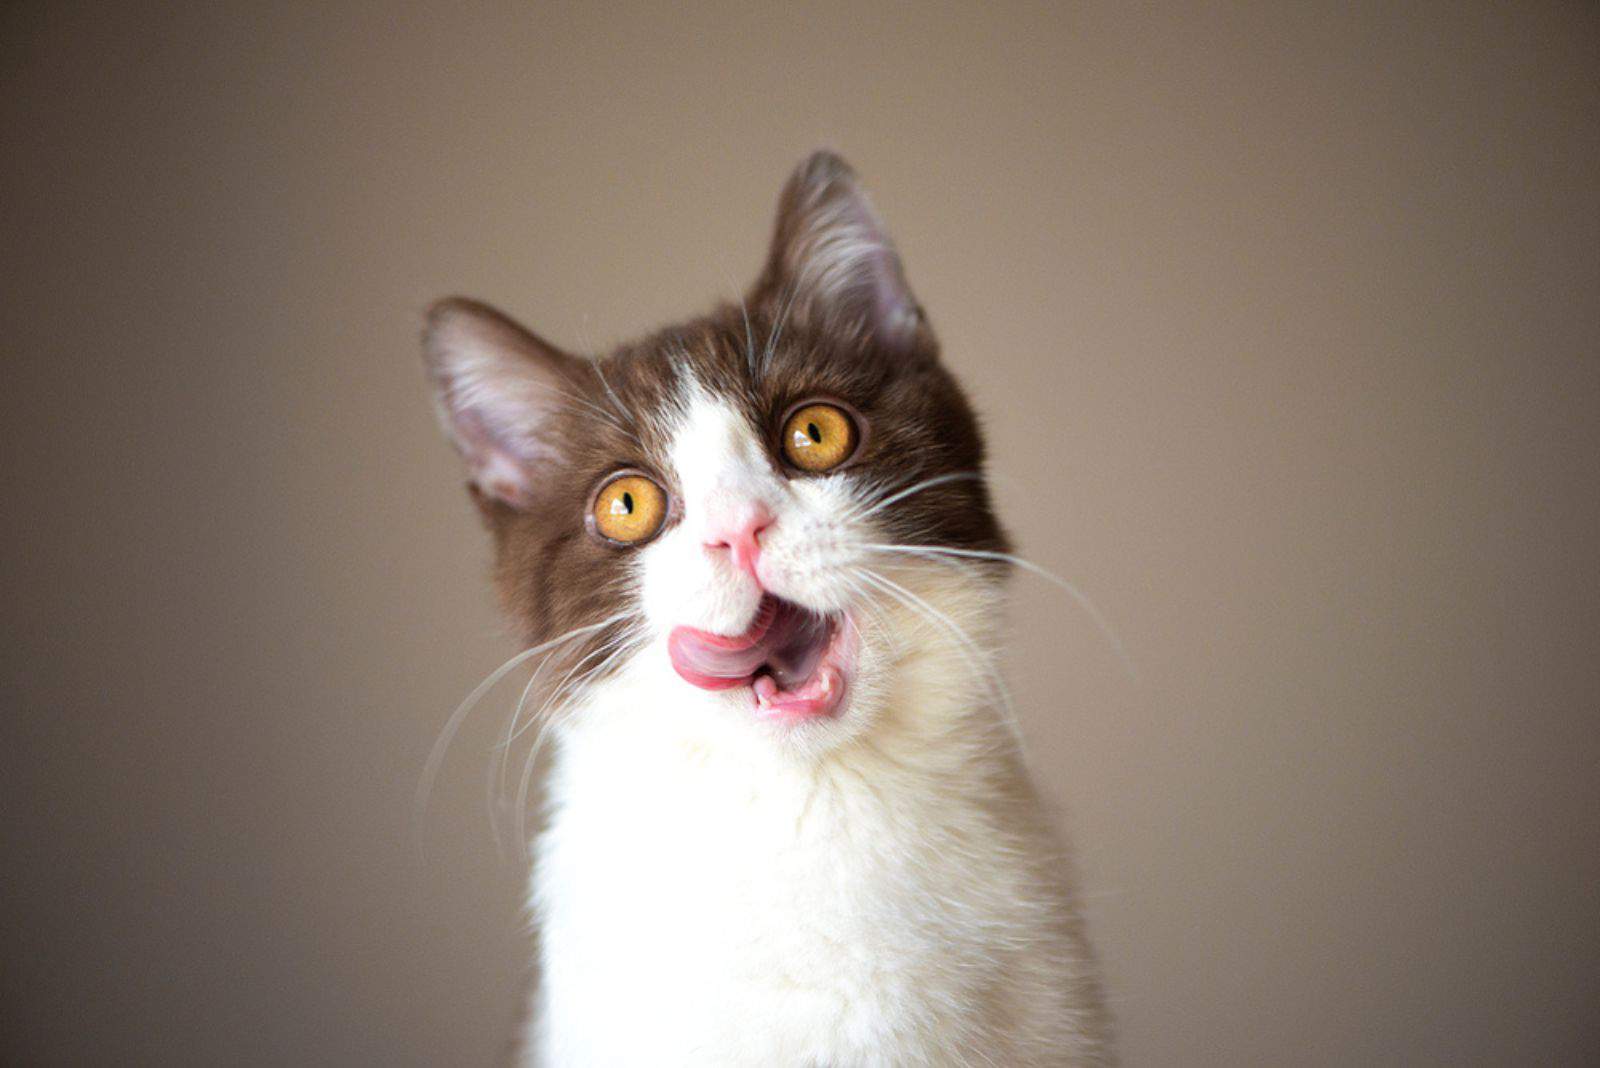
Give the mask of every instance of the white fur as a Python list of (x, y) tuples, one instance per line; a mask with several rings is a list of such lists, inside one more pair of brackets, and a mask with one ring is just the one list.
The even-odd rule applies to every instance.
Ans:
[[(1001, 597), (993, 582), (962, 566), (915, 560), (888, 571), (862, 547), (882, 538), (869, 522), (849, 518), (861, 503), (848, 475), (787, 480), (772, 469), (759, 438), (736, 412), (701, 391), (690, 390), (673, 453), (684, 520), (637, 554), (642, 608), (654, 638), (564, 721), (550, 780), (548, 827), (536, 843), (531, 905), (540, 928), (541, 970), (523, 1059), (529, 1065), (737, 1065), (1110, 1064), (1092, 961), (1065, 889), (1063, 866), (996, 707), (987, 665), (945, 627), (852, 577), (862, 564), (892, 577), (986, 649), (994, 642)], [(703, 692), (676, 678), (664, 650), (665, 635), (678, 623), (735, 633), (749, 623), (761, 590), (706, 541), (719, 513), (757, 500), (777, 517), (763, 539), (762, 580), (774, 593), (820, 610), (848, 611), (860, 633), (861, 659), (839, 720), (786, 730), (754, 716), (749, 694)]]

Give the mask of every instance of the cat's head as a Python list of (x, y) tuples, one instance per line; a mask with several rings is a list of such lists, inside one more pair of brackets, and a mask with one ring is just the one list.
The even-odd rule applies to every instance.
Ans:
[(976, 699), (971, 680), (981, 678), (1001, 565), (986, 555), (1006, 548), (982, 475), (983, 437), (962, 390), (940, 361), (937, 342), (904, 277), (899, 258), (848, 165), (822, 152), (798, 167), (782, 194), (771, 252), (746, 298), (596, 359), (568, 356), (488, 306), (459, 298), (441, 301), (429, 314), (424, 355), (443, 423), (469, 468), (471, 492), (494, 537), (501, 597), (529, 646), (555, 641), (554, 706), (582, 713), (607, 691), (692, 735), (716, 733), (788, 739), (803, 751), (825, 749), (868, 731), (892, 709), (911, 716), (942, 698)]

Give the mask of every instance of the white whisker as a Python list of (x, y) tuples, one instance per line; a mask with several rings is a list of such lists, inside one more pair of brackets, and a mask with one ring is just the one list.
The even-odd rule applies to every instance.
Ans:
[(630, 423), (635, 422), (631, 412), (612, 388), (605, 376), (599, 358), (589, 360), (589, 365), (595, 375), (601, 383), (605, 392), (610, 399), (618, 415), (624, 420)]
[(944, 474), (923, 480), (884, 499), (875, 502), (863, 511), (852, 514), (851, 518), (857, 520), (865, 519), (914, 494), (937, 486), (958, 481), (982, 480), (984, 476), (981, 472), (968, 471)]
[(1106, 640), (1132, 680), (1137, 682), (1139, 677), (1135, 666), (1114, 629), (1088, 596), (1073, 583), (1031, 561), (1011, 553), (937, 546), (868, 544), (862, 547), (870, 551), (936, 557), (950, 557), (1007, 562), (1054, 583), (1070, 595)]
[(744, 296), (741, 294), (739, 298), (740, 307), (744, 328), (746, 344), (746, 361), (753, 379), (757, 375), (756, 357), (749, 315)]
[(606, 425), (630, 437), (634, 436), (632, 431), (611, 412), (579, 394), (550, 387), (545, 390), (550, 395), (579, 406), (584, 410), (578, 414), (585, 414), (597, 419)]
[[(625, 630), (621, 635), (597, 647), (575, 663), (555, 686), (552, 692), (559, 692), (562, 688), (582, 666), (596, 656), (616, 650), (627, 644), (628, 635)], [(547, 697), (537, 712), (513, 734), (508, 737), (505, 743), (506, 748), (526, 731), (529, 725), (540, 719), (551, 698)]]
[(769, 365), (797, 297), (801, 291), (808, 283), (808, 278), (814, 266), (815, 260), (808, 260), (802, 266), (798, 276), (792, 284), (788, 295), (768, 339), (762, 359), (763, 374)]
[[(545, 741), (556, 720), (556, 715), (551, 715), (542, 721), (524, 763), (524, 767), (519, 781), (517, 815), (516, 845), (522, 856), (527, 857), (529, 843), (526, 826), (527, 799), (532, 777)], [(564, 706), (555, 711), (564, 711)]]
[(993, 665), (991, 657), (987, 657), (967, 633), (945, 614), (939, 611), (918, 595), (878, 573), (867, 568), (856, 568), (858, 574), (926, 618), (942, 627), (954, 638), (970, 665), (987, 676), (996, 697), (1002, 704), (1003, 720), (1011, 732), (1020, 758), (1027, 759), (1020, 723), (1009, 690)]
[(490, 828), (497, 850), (504, 860), (502, 840), (497, 813), (506, 778), (507, 756), (509, 749), (520, 732), (517, 725), (527, 701), (544, 669), (551, 658), (547, 656), (539, 662), (523, 690), (508, 723), (504, 741), (494, 748), (499, 752), (491, 752), (491, 765), (486, 777), (486, 805)]
[[(558, 714), (570, 706), (571, 700), (621, 656), (635, 647), (641, 635), (635, 634), (632, 641), (618, 642), (600, 662), (568, 685), (576, 669), (606, 647), (587, 655), (574, 666), (552, 692), (530, 722), (541, 722), (540, 730), (525, 762), (518, 790), (516, 806), (516, 839), (519, 850), (527, 850), (526, 820), (528, 797), (532, 774), (547, 730)], [(550, 705), (560, 696), (564, 701), (551, 710)]]
[(486, 693), (510, 672), (533, 656), (546, 652), (572, 639), (607, 626), (626, 616), (628, 612), (620, 612), (604, 620), (579, 628), (513, 655), (475, 687), (449, 717), (437, 738), (425, 763), (414, 798), (413, 818), (416, 830), (418, 850), (420, 855), (422, 824), (429, 798), (446, 752), (465, 718)]
[(748, 369), (753, 382), (758, 379), (757, 359), (747, 304), (743, 293), (739, 291), (724, 266), (724, 278), (730, 290), (738, 293), (738, 299), (743, 321), (745, 340), (745, 357)]

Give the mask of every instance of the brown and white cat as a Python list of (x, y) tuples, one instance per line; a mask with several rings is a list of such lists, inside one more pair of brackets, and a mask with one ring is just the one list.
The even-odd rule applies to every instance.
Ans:
[(1062, 853), (1024, 770), (995, 661), (1008, 547), (983, 478), (983, 438), (878, 219), (844, 161), (819, 152), (797, 169), (783, 192), (769, 260), (746, 298), (592, 361), (564, 354), (496, 311), (466, 299), (443, 300), (429, 313), (424, 354), (444, 425), (469, 468), (472, 494), (495, 540), (499, 593), (529, 648), (550, 655), (554, 740), (546, 826), (535, 842), (531, 906), (538, 927), (541, 973), (519, 1057), (531, 1065), (1104, 1065), (1114, 1062), (1096, 967), (1069, 889)]

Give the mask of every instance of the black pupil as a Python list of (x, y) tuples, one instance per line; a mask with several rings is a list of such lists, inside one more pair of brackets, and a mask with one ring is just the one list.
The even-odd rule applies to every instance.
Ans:
[(631, 492), (625, 491), (622, 496), (622, 503), (626, 512), (632, 514), (634, 510), (634, 501)]
[(815, 422), (807, 423), (807, 432), (812, 441), (819, 444), (823, 441), (823, 437), (819, 427)]

